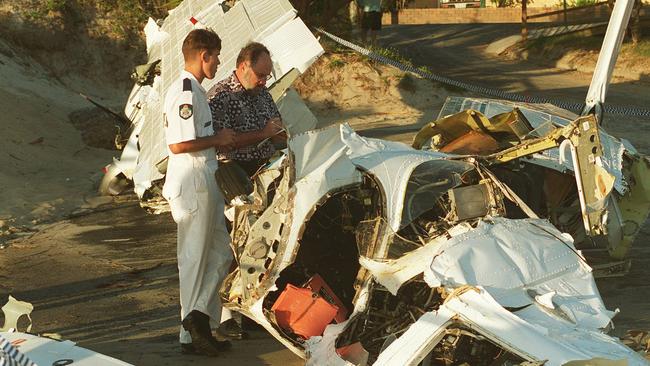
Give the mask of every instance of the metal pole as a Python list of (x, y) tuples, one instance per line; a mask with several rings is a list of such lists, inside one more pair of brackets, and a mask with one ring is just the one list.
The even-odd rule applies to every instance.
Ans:
[(598, 117), (598, 123), (602, 125), (602, 105), (604, 104), (607, 91), (622, 43), (635, 0), (617, 0), (614, 6), (600, 52), (589, 89), (586, 97), (584, 110), (582, 111), (582, 115), (593, 113)]
[(566, 27), (568, 23), (567, 16), (567, 0), (563, 0), (564, 20), (564, 24)]
[(522, 0), (522, 25), (521, 36), (523, 41), (527, 40), (528, 31), (527, 26), (527, 0)]

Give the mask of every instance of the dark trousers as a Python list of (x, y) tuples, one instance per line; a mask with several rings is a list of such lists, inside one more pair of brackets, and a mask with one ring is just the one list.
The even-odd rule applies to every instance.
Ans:
[(247, 160), (249, 161), (241, 160), (234, 160), (247, 174), (250, 178), (251, 177), (263, 166), (268, 163), (268, 159), (260, 159), (258, 160)]

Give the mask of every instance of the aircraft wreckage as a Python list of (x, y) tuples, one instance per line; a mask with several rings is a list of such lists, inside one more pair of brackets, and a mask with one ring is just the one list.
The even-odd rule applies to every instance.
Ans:
[[(437, 120), (425, 126), (415, 137), (412, 145), (361, 137), (345, 124), (315, 130), (316, 119), (289, 84), (324, 51), (287, 1), (240, 1), (230, 9), (214, 1), (187, 1), (174, 10), (160, 27), (151, 20), (146, 29), (149, 61), (125, 109), (135, 128), (121, 158), (110, 165), (103, 186), (106, 191), (120, 191), (120, 177), (134, 181), (135, 192), (145, 200), (155, 196), (164, 178), (166, 152), (160, 114), (161, 96), (180, 70), (179, 45), (184, 36), (195, 24), (211, 27), (223, 36), (221, 79), (233, 69), (237, 50), (251, 39), (268, 45), (275, 63), (272, 91), (291, 136), (287, 149), (254, 178), (252, 194), (235, 198), (227, 214), (232, 222), (232, 245), (238, 265), (225, 281), (222, 290), (225, 305), (256, 321), (291, 350), (314, 365), (535, 365), (590, 364), (594, 362), (624, 360), (625, 364), (647, 364), (645, 359), (608, 334), (615, 313), (605, 308), (593, 277), (622, 274), (630, 264), (625, 256), (650, 211), (650, 162), (626, 141), (607, 134), (599, 125), (601, 108), (632, 3), (617, 0), (588, 98), (586, 112), (582, 117), (550, 105), (537, 105), (485, 99), (449, 97)], [(234, 183), (222, 187), (227, 196), (241, 189)]]

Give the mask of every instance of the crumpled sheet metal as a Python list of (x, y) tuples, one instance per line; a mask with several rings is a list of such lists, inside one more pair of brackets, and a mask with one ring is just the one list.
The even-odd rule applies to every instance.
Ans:
[(333, 126), (323, 129), (310, 131), (297, 135), (290, 139), (288, 143), (289, 150), (294, 159), (295, 173), (295, 183), (290, 189), (294, 194), (293, 199), (289, 202), (290, 222), (289, 233), (284, 244), (285, 248), (281, 257), (276, 257), (274, 267), (276, 278), (284, 268), (293, 262), (300, 233), (302, 228), (318, 202), (329, 193), (339, 188), (361, 182), (363, 176), (350, 161), (346, 155), (346, 147), (341, 141), (340, 137), (339, 126)]
[(438, 311), (426, 313), (419, 318), (418, 321), (411, 325), (405, 333), (394, 341), (388, 348), (381, 353), (373, 366), (403, 365), (417, 365), (434, 347), (442, 338), (445, 330), (451, 323), (453, 318), (456, 314), (449, 309), (443, 306)]
[[(577, 119), (578, 115), (551, 105), (530, 104), (488, 99), (459, 97), (448, 97), (439, 114), (439, 118), (468, 109), (473, 109), (479, 111), (489, 118), (499, 114), (511, 111), (514, 107), (518, 107), (535, 129), (539, 129), (541, 133), (552, 125), (565, 126)], [(626, 152), (635, 156), (636, 150), (626, 148), (631, 146), (630, 142), (613, 137), (600, 129), (600, 138), (603, 149), (603, 167), (616, 178), (614, 188), (621, 194), (625, 194), (629, 188), (622, 172), (623, 154)], [(558, 148), (553, 148), (539, 154), (535, 154), (527, 159), (532, 162), (556, 169), (560, 168), (573, 171), (572, 159), (561, 162)], [(551, 165), (548, 160), (552, 161)]]
[(13, 296), (9, 295), (7, 303), (1, 309), (4, 315), (4, 323), (0, 330), (0, 332), (5, 332), (11, 329), (18, 330), (18, 321), (22, 316), (26, 316), (29, 320), (29, 324), (24, 331), (31, 332), (32, 320), (30, 315), (34, 308), (31, 303), (17, 300)]
[(337, 337), (344, 329), (348, 322), (348, 321), (327, 326), (322, 336), (317, 336), (309, 338), (306, 342), (307, 358), (305, 366), (351, 366), (354, 364), (343, 359), (337, 354), (335, 345)]
[(593, 329), (599, 329), (607, 327), (615, 313), (606, 309), (599, 294), (589, 266), (579, 256), (579, 252), (574, 249), (572, 238), (568, 235), (560, 232), (546, 220), (534, 219), (515, 220), (503, 218), (495, 218), (488, 220), (482, 220), (475, 229), (454, 237), (437, 248), (429, 268), (425, 272), (425, 281), (432, 287), (444, 286), (453, 288), (465, 285), (481, 285), (502, 305), (508, 307), (518, 307), (530, 305), (535, 302), (535, 297), (555, 292), (551, 299), (557, 310), (578, 327)]
[(374, 365), (417, 365), (440, 340), (446, 328), (455, 323), (464, 325), (479, 333), (506, 350), (530, 361), (546, 361), (545, 365), (560, 366), (570, 361), (590, 359), (598, 357), (613, 360), (627, 359), (630, 365), (648, 365), (643, 358), (617, 340), (596, 331), (567, 326), (562, 330), (566, 333), (551, 332), (542, 326), (532, 323), (505, 309), (483, 288), (477, 287), (448, 299), (437, 311), (426, 313), (386, 349), (380, 355)]
[(409, 176), (418, 165), (431, 160), (443, 159), (449, 155), (432, 151), (416, 150), (409, 146), (402, 143), (362, 137), (357, 134), (347, 125), (341, 125), (341, 139), (348, 147), (348, 156), (353, 164), (370, 173), (378, 180), (386, 196), (386, 215), (389, 226), (393, 231), (398, 231), (400, 227), (405, 192), (409, 179), (395, 179), (395, 177)]
[[(295, 153), (296, 180), (304, 177), (318, 169), (327, 172), (319, 166), (340, 158), (341, 154), (345, 155), (348, 163), (372, 174), (378, 181), (386, 195), (386, 214), (389, 226), (395, 232), (399, 230), (404, 202), (404, 195), (409, 179), (395, 179), (396, 176), (409, 176), (418, 165), (431, 160), (447, 158), (447, 154), (437, 152), (416, 150), (406, 144), (370, 138), (360, 137), (348, 124), (342, 124), (297, 135), (289, 143)], [(343, 185), (336, 182), (331, 188)], [(346, 177), (339, 173), (332, 176)], [(308, 181), (313, 182), (313, 177)]]
[[(438, 252), (438, 247), (448, 240), (447, 236), (443, 236), (434, 239), (423, 246), (406, 254), (398, 259), (390, 260), (375, 260), (365, 257), (360, 257), (359, 261), (362, 266), (370, 271), (375, 280), (383, 286), (394, 295), (405, 282), (422, 273), (430, 266), (431, 260)], [(451, 228), (448, 232), (452, 237), (473, 229), (467, 224), (463, 223)]]

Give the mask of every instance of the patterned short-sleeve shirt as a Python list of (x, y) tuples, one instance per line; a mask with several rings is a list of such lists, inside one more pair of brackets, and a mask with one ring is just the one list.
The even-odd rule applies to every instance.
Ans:
[[(264, 89), (256, 95), (247, 92), (233, 71), (231, 76), (215, 84), (207, 93), (215, 131), (225, 128), (229, 128), (239, 133), (257, 131), (263, 129), (269, 119), (281, 116), (268, 90)], [(267, 140), (258, 147), (257, 144), (244, 147), (225, 153), (219, 153), (219, 158), (223, 158), (246, 161), (268, 159), (273, 155), (275, 149), (271, 141)]]

